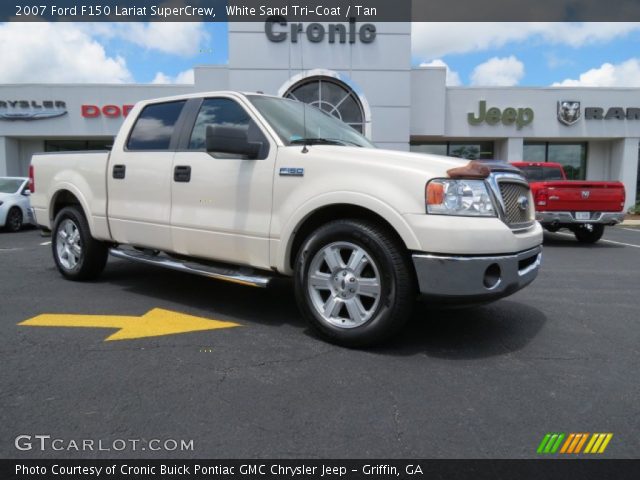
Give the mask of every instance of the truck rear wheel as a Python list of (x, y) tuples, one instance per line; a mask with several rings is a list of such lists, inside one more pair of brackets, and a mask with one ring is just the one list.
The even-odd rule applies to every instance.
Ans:
[(406, 250), (388, 231), (370, 222), (355, 220), (337, 220), (319, 228), (306, 239), (298, 254), (295, 267), (295, 288), (298, 305), (311, 327), (323, 338), (333, 343), (350, 347), (361, 347), (373, 345), (389, 338), (401, 328), (409, 318), (417, 292), (414, 273)]
[(57, 268), (64, 277), (71, 280), (88, 280), (96, 278), (103, 271), (107, 261), (108, 249), (104, 243), (93, 239), (86, 219), (80, 208), (73, 206), (62, 208), (56, 217), (52, 233), (52, 251)]
[(577, 240), (582, 243), (596, 243), (603, 236), (604, 230), (604, 225), (598, 224), (585, 224), (581, 225), (574, 230), (574, 234)]

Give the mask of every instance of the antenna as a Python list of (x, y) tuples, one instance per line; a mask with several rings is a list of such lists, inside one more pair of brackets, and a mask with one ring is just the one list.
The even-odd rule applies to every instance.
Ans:
[[(303, 110), (303, 148), (301, 153), (308, 153), (307, 142), (308, 136), (307, 132), (306, 117), (306, 102), (301, 102)], [(304, 42), (300, 41), (300, 46), (301, 47), (300, 54), (302, 75), (304, 75), (305, 70), (304, 69), (304, 53), (303, 55), (304, 47)]]

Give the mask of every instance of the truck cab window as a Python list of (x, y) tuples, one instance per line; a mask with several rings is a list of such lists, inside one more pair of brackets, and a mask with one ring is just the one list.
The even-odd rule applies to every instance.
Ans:
[(252, 122), (246, 111), (236, 101), (226, 98), (210, 98), (204, 100), (200, 109), (193, 128), (189, 143), (189, 150), (205, 150), (205, 145), (206, 129), (207, 125), (212, 125), (231, 126), (239, 128), (248, 129)]
[(135, 151), (146, 150), (168, 150), (172, 136), (174, 131), (174, 127), (186, 102), (187, 101), (179, 101), (156, 104), (152, 104), (145, 107), (137, 119), (127, 143), (127, 149)]

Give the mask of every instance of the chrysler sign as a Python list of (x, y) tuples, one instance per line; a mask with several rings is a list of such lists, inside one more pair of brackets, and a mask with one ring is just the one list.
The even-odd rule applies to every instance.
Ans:
[(0, 100), (0, 120), (36, 120), (59, 117), (67, 114), (66, 102), (58, 100), (46, 100), (42, 101), (34, 100)]

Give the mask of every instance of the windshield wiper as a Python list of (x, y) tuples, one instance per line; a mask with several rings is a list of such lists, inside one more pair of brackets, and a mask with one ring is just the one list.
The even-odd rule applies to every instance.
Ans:
[(289, 141), (293, 145), (299, 144), (312, 145), (316, 144), (335, 145), (353, 145), (360, 146), (355, 143), (345, 140), (340, 139), (326, 138), (317, 137), (313, 138), (300, 138)]

